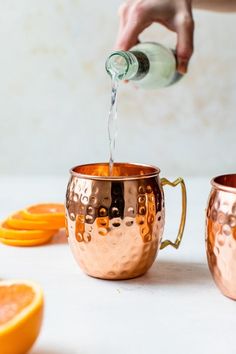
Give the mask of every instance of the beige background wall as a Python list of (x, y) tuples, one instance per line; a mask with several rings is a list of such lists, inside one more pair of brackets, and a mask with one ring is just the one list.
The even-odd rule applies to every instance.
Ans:
[[(39, 1), (25, 0), (12, 0), (0, 2), (0, 174), (67, 174), (68, 169), (75, 164), (108, 159), (108, 145), (107, 122), (110, 99), (110, 81), (104, 69), (104, 61), (114, 42), (118, 24), (117, 9), (121, 1), (115, 0), (86, 1), (72, 0), (43, 0)], [(159, 165), (165, 175), (214, 175), (236, 170), (235, 156), (236, 142), (236, 14), (215, 14), (195, 12), (196, 29), (195, 42), (195, 54), (192, 60), (188, 76), (177, 85), (164, 90), (149, 92), (135, 90), (131, 85), (121, 84), (118, 103), (119, 117), (119, 133), (117, 143), (116, 159), (149, 163)], [(173, 47), (176, 37), (156, 24), (143, 35), (143, 39), (154, 40)]]

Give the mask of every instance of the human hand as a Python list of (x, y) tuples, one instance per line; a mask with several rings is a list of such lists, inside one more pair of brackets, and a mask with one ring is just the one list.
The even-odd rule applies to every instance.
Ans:
[(177, 43), (176, 47), (177, 63), (177, 71), (183, 74), (187, 72), (188, 63), (193, 52), (193, 41), (194, 23), (192, 15), (192, 0), (129, 0), (122, 4), (119, 10), (119, 15), (120, 19), (119, 30), (116, 44), (116, 48), (122, 50), (128, 50), (139, 41), (138, 37), (144, 29), (148, 27), (153, 23), (160, 23), (172, 31), (177, 33)]

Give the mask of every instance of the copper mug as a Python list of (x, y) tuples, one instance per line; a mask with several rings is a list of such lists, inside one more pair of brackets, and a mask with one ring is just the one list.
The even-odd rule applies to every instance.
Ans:
[[(71, 176), (68, 184), (66, 198), (66, 227), (69, 244), (76, 260), (85, 273), (91, 276), (104, 279), (125, 279), (137, 277), (145, 273), (152, 265), (156, 257), (158, 250), (170, 245), (177, 249), (180, 244), (184, 230), (186, 215), (186, 188), (182, 178), (176, 179), (173, 183), (164, 178), (159, 177), (160, 170), (154, 166), (126, 163), (114, 163), (112, 176), (109, 175), (109, 165), (105, 163), (95, 163), (75, 167), (70, 170)], [(177, 239), (173, 242), (168, 240), (162, 241), (162, 237), (165, 220), (165, 208), (163, 186), (168, 185), (174, 187), (180, 184), (182, 191), (182, 213)]]
[(216, 177), (211, 180), (212, 187), (209, 198), (206, 215), (206, 247), (208, 264), (214, 280), (216, 284), (224, 295), (235, 300), (236, 300), (236, 174), (229, 174)]

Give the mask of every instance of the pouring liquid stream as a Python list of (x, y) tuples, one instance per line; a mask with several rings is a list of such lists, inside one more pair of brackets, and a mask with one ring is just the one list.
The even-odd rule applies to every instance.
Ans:
[(107, 59), (105, 67), (112, 80), (111, 105), (108, 123), (109, 145), (110, 150), (109, 171), (109, 175), (114, 175), (114, 156), (117, 131), (117, 96), (118, 82), (121, 80), (133, 81), (137, 87), (148, 89), (162, 88), (167, 87), (173, 84), (184, 76), (177, 72), (176, 65), (176, 59), (174, 51), (157, 43), (147, 42), (145, 43), (140, 43), (135, 46), (129, 51), (113, 51)]
[(112, 79), (111, 98), (111, 103), (108, 120), (108, 127), (109, 147), (109, 151), (110, 155), (109, 162), (109, 175), (111, 176), (113, 175), (113, 171), (114, 157), (116, 141), (117, 133), (117, 97), (118, 85), (119, 81), (117, 75), (114, 73), (111, 78)]

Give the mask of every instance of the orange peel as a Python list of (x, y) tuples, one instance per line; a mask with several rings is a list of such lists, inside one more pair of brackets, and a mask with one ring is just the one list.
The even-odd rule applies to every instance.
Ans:
[(48, 237), (52, 237), (59, 230), (53, 229), (55, 230), (20, 230), (11, 228), (7, 223), (7, 221), (5, 221), (0, 224), (0, 238), (3, 239), (24, 240), (33, 240), (40, 239)]
[(6, 223), (10, 228), (24, 230), (54, 230), (59, 229), (65, 227), (65, 219), (64, 217), (62, 221), (58, 218), (54, 220), (33, 220), (25, 219), (22, 212), (20, 211), (12, 215), (7, 218)]
[(43, 237), (35, 239), (12, 239), (0, 238), (0, 242), (6, 245), (12, 246), (29, 247), (42, 245), (47, 243), (51, 241), (52, 237), (53, 236), (45, 236), (47, 237)]

